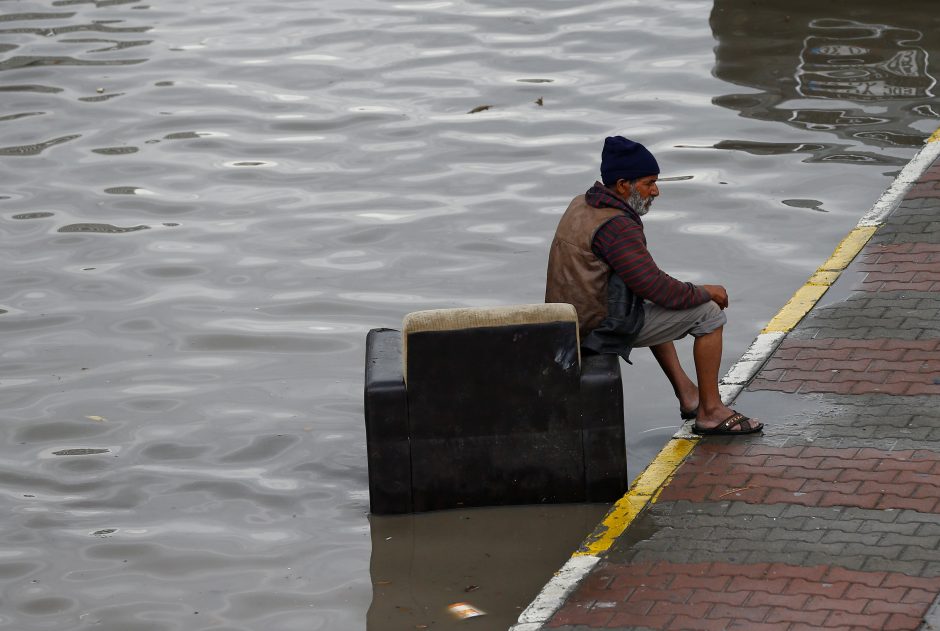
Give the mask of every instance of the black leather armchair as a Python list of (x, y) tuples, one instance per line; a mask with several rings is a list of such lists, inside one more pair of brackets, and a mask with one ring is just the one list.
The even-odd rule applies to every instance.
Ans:
[(455, 309), (415, 312), (405, 317), (402, 330), (374, 329), (366, 336), (365, 403), (371, 511), (375, 514), (393, 514), (463, 507), (517, 504), (615, 501), (628, 489), (620, 364), (616, 355), (580, 357), (576, 312), (570, 304), (543, 304), (477, 309)]

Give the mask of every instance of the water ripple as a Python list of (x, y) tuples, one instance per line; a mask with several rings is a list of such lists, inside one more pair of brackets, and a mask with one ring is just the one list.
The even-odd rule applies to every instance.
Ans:
[[(365, 333), (372, 327), (400, 327), (404, 314), (420, 309), (541, 302), (546, 248), (565, 205), (595, 180), (601, 139), (612, 132), (633, 136), (652, 147), (663, 169), (662, 192), (646, 222), (651, 249), (662, 267), (685, 280), (725, 283), (733, 297), (725, 363), (739, 356), (767, 320), (848, 231), (939, 120), (924, 75), (910, 79), (918, 95), (881, 100), (807, 95), (808, 42), (835, 35), (809, 8), (756, 5), (738, 0), (644, 4), (597, 0), (575, 5), (483, 0), (231, 3), (148, 4), (140, 0), (41, 0), (12, 3), (0, 20), (0, 127), (4, 133), (0, 156), (10, 180), (0, 199), (5, 242), (0, 313), (0, 396), (7, 431), (0, 437), (0, 493), (8, 507), (0, 545), (0, 576), (9, 580), (0, 626), (59, 629), (364, 629), (372, 593), (368, 504), (362, 382)], [(635, 474), (665, 440), (674, 415), (672, 396), (650, 359), (639, 352), (625, 380), (630, 467)], [(851, 9), (888, 28), (875, 56), (904, 52), (920, 73), (940, 52), (931, 4), (917, 0), (905, 11), (862, 0)], [(553, 571), (534, 577), (517, 568), (485, 577), (493, 593), (522, 585), (533, 593), (494, 603), (487, 621), (504, 629)], [(414, 533), (400, 565), (445, 576), (461, 570), (411, 556), (425, 546)], [(438, 610), (447, 604), (404, 576), (395, 579), (420, 608)], [(510, 529), (522, 533), (545, 518), (520, 508)], [(451, 527), (412, 521), (443, 541)], [(561, 564), (575, 543), (558, 544)], [(922, 38), (893, 37), (921, 27)], [(397, 609), (385, 621), (408, 618)]]

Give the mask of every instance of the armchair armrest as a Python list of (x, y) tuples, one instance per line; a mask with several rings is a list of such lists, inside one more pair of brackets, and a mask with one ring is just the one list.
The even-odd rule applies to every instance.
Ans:
[(401, 332), (390, 329), (373, 329), (367, 334), (365, 363), (364, 408), (367, 440), (370, 505), (371, 512), (375, 514), (404, 513), (412, 512), (411, 453), (410, 445), (407, 396), (402, 371), (402, 353)]
[(629, 486), (627, 475), (622, 381), (618, 355), (612, 354), (599, 354), (584, 357), (582, 361), (581, 380), (581, 406), (585, 472), (586, 502), (605, 502), (618, 500)]

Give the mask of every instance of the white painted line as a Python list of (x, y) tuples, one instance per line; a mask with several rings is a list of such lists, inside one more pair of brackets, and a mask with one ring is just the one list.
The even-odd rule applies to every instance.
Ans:
[(684, 422), (682, 426), (672, 436), (673, 439), (695, 440), (702, 438), (691, 430), (696, 420), (692, 419)]
[[(729, 370), (719, 383), (719, 385), (736, 385), (747, 384), (767, 361), (783, 340), (786, 334), (782, 332), (760, 333), (742, 356)], [(723, 400), (726, 405), (732, 402)]]
[(522, 613), (518, 619), (518, 623), (509, 629), (511, 631), (533, 631), (549, 620), (564, 602), (568, 595), (599, 561), (599, 557), (591, 555), (572, 556), (566, 563), (545, 586), (536, 598)]
[(940, 156), (940, 141), (927, 143), (902, 170), (892, 184), (858, 223), (858, 227), (871, 227), (881, 225), (927, 168)]
[(772, 333), (765, 333), (759, 334), (750, 347), (745, 351), (740, 360), (747, 361), (757, 360), (768, 357), (780, 344), (785, 336), (783, 332), (774, 332)]

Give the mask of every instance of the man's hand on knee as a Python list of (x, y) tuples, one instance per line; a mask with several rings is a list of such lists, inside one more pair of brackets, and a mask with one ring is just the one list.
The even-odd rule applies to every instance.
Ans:
[(728, 307), (729, 301), (726, 289), (720, 285), (703, 285), (703, 286), (709, 294), (712, 301), (714, 301), (722, 310)]

